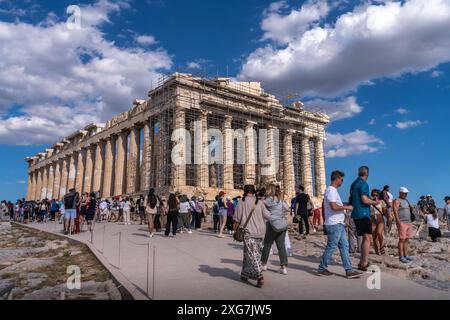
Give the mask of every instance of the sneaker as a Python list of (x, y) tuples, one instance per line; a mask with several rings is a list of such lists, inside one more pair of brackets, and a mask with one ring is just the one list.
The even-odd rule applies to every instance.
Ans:
[(362, 274), (360, 272), (354, 271), (350, 271), (352, 272), (347, 272), (346, 274), (346, 278), (348, 279), (352, 279), (361, 277)]
[(285, 275), (287, 275), (287, 269), (285, 268), (280, 268), (279, 273)]
[(318, 274), (320, 276), (331, 276), (334, 274), (326, 269), (322, 271), (318, 271), (317, 275)]
[(399, 261), (403, 263), (408, 263), (411, 262), (404, 257), (400, 257)]
[(220, 234), (216, 237), (223, 238), (226, 236), (222, 234)]
[(149, 236), (150, 238), (154, 237), (154, 234), (152, 232)]
[(262, 265), (262, 271), (267, 271), (267, 265)]
[(188, 234), (192, 234), (192, 231), (190, 230), (187, 231)]
[(408, 256), (403, 257), (410, 262), (414, 261), (413, 260), (412, 257)]

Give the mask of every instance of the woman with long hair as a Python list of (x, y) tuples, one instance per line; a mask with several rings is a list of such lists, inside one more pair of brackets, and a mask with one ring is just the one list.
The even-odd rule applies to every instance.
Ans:
[(236, 231), (239, 226), (244, 227), (245, 225), (245, 230), (243, 252), (243, 262), (241, 274), (241, 280), (246, 282), (250, 279), (257, 280), (257, 287), (262, 287), (264, 283), (264, 279), (262, 274), (261, 253), (263, 246), (263, 241), (266, 231), (266, 222), (270, 217), (270, 213), (266, 208), (262, 201), (258, 201), (255, 188), (253, 185), (244, 185), (244, 196), (239, 202), (236, 208), (234, 218), (234, 230)]
[[(373, 206), (372, 204), (371, 209), (372, 231), (373, 243), (375, 252), (377, 255), (381, 255), (385, 254), (384, 243), (383, 245), (384, 236), (385, 222), (384, 224), (383, 214), (386, 210), (386, 205), (384, 201), (381, 201), (380, 204)], [(376, 201), (376, 200), (380, 199), (380, 192), (376, 189), (372, 189), (371, 194), (372, 200)]]
[(262, 267), (263, 271), (267, 270), (267, 263), (272, 245), (275, 242), (277, 246), (280, 262), (280, 273), (286, 275), (287, 271), (286, 269), (288, 262), (287, 252), (285, 244), (286, 235), (288, 223), (287, 222), (286, 214), (289, 210), (289, 205), (284, 202), (281, 194), (281, 190), (277, 188), (274, 184), (269, 184), (266, 188), (266, 196), (263, 202), (270, 213), (270, 218), (266, 225), (266, 231), (264, 239), (264, 246), (261, 257)]
[(148, 229), (150, 234), (150, 238), (154, 236), (154, 222), (155, 216), (157, 212), (157, 208), (158, 200), (156, 195), (154, 194), (155, 190), (151, 188), (144, 202), (145, 202), (146, 206), (146, 214), (148, 225)]
[(225, 237), (223, 233), (226, 226), (226, 225), (228, 214), (227, 212), (228, 208), (225, 198), (225, 192), (221, 191), (219, 194), (218, 204), (219, 210), (220, 228), (218, 237), (222, 238)]
[(97, 203), (96, 194), (92, 191), (89, 195), (89, 199), (86, 210), (85, 217), (87, 223), (88, 229), (88, 231), (92, 232), (93, 230), (94, 224), (94, 220), (97, 209)]
[(176, 197), (174, 193), (170, 193), (167, 204), (167, 220), (165, 232), (165, 236), (168, 237), (170, 233), (170, 229), (172, 225), (172, 234), (173, 238), (175, 236), (177, 231), (178, 217), (178, 210), (179, 208), (178, 203)]

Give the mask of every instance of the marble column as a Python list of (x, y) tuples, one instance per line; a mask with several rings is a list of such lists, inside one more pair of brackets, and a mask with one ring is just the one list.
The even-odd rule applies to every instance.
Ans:
[(51, 163), (49, 166), (49, 171), (48, 182), (46, 198), (50, 200), (53, 199), (54, 177), (55, 179), (55, 164)]
[(233, 130), (231, 126), (232, 120), (231, 116), (227, 115), (225, 118), (223, 129), (224, 130), (223, 134), (224, 138), (223, 147), (224, 147), (223, 154), (223, 161), (224, 159), (223, 168), (223, 183), (224, 189), (229, 190), (234, 189), (234, 185), (233, 166), (234, 159), (233, 136)]
[(85, 163), (85, 157), (86, 153), (84, 149), (81, 149), (78, 153), (77, 165), (76, 174), (76, 180), (75, 185), (76, 191), (80, 194), (80, 196), (83, 191), (83, 186)]
[(70, 162), (70, 158), (72, 158), (73, 157), (67, 158), (68, 157), (61, 159), (61, 181), (59, 194), (61, 199), (68, 193), (68, 181), (69, 173), (68, 166)]
[(47, 197), (48, 183), (49, 165), (48, 165), (44, 167), (42, 171), (42, 180), (41, 195), (40, 199), (46, 199)]
[(103, 179), (102, 198), (108, 198), (113, 195), (112, 190), (112, 181), (113, 175), (112, 175), (114, 160), (115, 147), (115, 143), (113, 137), (109, 137), (106, 141), (105, 148), (104, 166)]
[(127, 164), (127, 193), (132, 194), (140, 190), (139, 177), (140, 153), (140, 129), (136, 127), (132, 127), (130, 131), (130, 135), (129, 156)]
[(59, 200), (61, 197), (60, 193), (61, 177), (61, 161), (59, 160), (57, 160), (55, 166), (55, 174), (53, 190), (53, 198), (57, 200)]
[(186, 111), (182, 108), (176, 108), (174, 118), (174, 130), (180, 130), (176, 143), (176, 154), (174, 154), (175, 159), (171, 159), (176, 162), (174, 166), (173, 179), (172, 184), (175, 188), (186, 185), (186, 138), (187, 138), (182, 130), (185, 130), (186, 122)]
[(36, 184), (35, 197), (34, 195), (35, 200), (41, 200), (42, 184), (42, 168), (40, 168), (36, 170), (36, 179), (37, 183)]
[(314, 147), (315, 149), (314, 154), (316, 182), (316, 192), (318, 197), (322, 197), (324, 192), (326, 188), (326, 177), (325, 162), (324, 149), (323, 140), (320, 136), (314, 140)]
[(159, 124), (159, 130), (158, 130), (155, 146), (156, 144), (155, 151), (156, 151), (153, 156), (154, 158), (154, 162), (156, 165), (155, 186), (160, 188), (165, 186), (166, 182), (165, 175), (168, 174), (168, 166), (166, 166), (165, 151), (166, 136), (167, 126), (167, 121), (165, 111), (164, 113), (159, 114), (158, 118)]
[(254, 129), (256, 122), (248, 121), (246, 126), (245, 133), (245, 165), (244, 172), (245, 176), (244, 179), (244, 184), (255, 184), (256, 174), (256, 133)]
[(153, 130), (151, 120), (147, 119), (144, 126), (143, 143), (143, 149), (141, 169), (140, 190), (142, 191), (151, 189), (151, 183), (154, 183), (154, 181), (151, 182), (151, 176), (152, 152), (153, 146), (151, 142), (152, 140)]
[(268, 125), (267, 136), (267, 159), (268, 164), (265, 177), (266, 182), (271, 183), (276, 182), (276, 176), (279, 162), (279, 139), (278, 128), (272, 125)]
[(125, 190), (126, 168), (126, 160), (127, 142), (127, 138), (128, 132), (122, 132), (118, 134), (116, 144), (117, 151), (115, 167), (114, 192), (114, 196), (119, 196), (123, 195)]
[(195, 140), (194, 153), (195, 151), (194, 160), (196, 171), (196, 177), (198, 185), (202, 188), (209, 188), (209, 156), (207, 127), (208, 111), (202, 111), (198, 122), (196, 122), (197, 127), (195, 129), (195, 133), (197, 136)]
[(78, 154), (77, 153), (73, 153), (73, 154), (69, 156), (69, 166), (68, 177), (67, 188), (66, 192), (68, 192), (72, 189), (75, 188), (76, 170), (76, 166), (75, 163), (78, 158)]
[(32, 188), (32, 183), (33, 185), (32, 178), (32, 173), (29, 173), (28, 176), (27, 184), (27, 188), (26, 201), (29, 201), (31, 196)]
[(302, 184), (305, 189), (305, 193), (306, 193), (312, 197), (313, 196), (313, 192), (312, 169), (311, 164), (310, 143), (310, 139), (308, 135), (303, 135), (301, 142), (301, 155), (302, 171), (302, 175), (303, 179)]
[(86, 149), (86, 159), (84, 177), (84, 181), (83, 192), (87, 192), (90, 193), (91, 191), (95, 191), (97, 190), (92, 190), (93, 180), (92, 182), (93, 172), (93, 168), (94, 162), (93, 164), (95, 153), (94, 155), (95, 150), (93, 146), (91, 146)]
[(294, 174), (293, 153), (293, 139), (292, 141), (293, 134), (293, 130), (287, 130), (284, 137), (283, 141), (284, 147), (283, 170), (283, 183), (284, 193), (290, 200), (295, 194), (295, 178)]
[(102, 151), (102, 143), (100, 142), (96, 144), (95, 149), (95, 163), (93, 179), (93, 184), (92, 191), (95, 192), (100, 192), (98, 196), (102, 196), (101, 189), (101, 185), (103, 174), (103, 167), (104, 159)]

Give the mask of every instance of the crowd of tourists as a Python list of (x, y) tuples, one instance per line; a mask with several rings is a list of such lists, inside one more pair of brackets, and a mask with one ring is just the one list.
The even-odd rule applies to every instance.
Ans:
[[(114, 223), (147, 225), (150, 238), (154, 236), (155, 232), (162, 232), (167, 237), (183, 233), (191, 234), (196, 230), (203, 229), (208, 216), (212, 216), (212, 231), (220, 238), (232, 235), (235, 240), (243, 242), (243, 264), (241, 274), (241, 281), (256, 280), (258, 288), (264, 285), (263, 272), (267, 270), (267, 263), (275, 243), (280, 263), (279, 273), (287, 275), (288, 257), (293, 256), (288, 231), (288, 215), (292, 216), (292, 222), (299, 225), (297, 239), (304, 240), (312, 233), (322, 232), (326, 235), (327, 243), (318, 268), (318, 275), (329, 276), (333, 274), (327, 269), (335, 249), (339, 250), (347, 278), (357, 278), (370, 267), (369, 254), (371, 245), (377, 255), (385, 254), (385, 238), (389, 236), (393, 225), (397, 227), (399, 260), (406, 264), (413, 260), (409, 252), (409, 240), (414, 236), (412, 224), (419, 217), (428, 228), (428, 234), (432, 241), (437, 241), (441, 237), (440, 224), (445, 222), (449, 229), (450, 205), (450, 196), (445, 197), (444, 214), (440, 223), (436, 205), (431, 195), (422, 196), (415, 207), (408, 200), (409, 189), (400, 187), (396, 199), (387, 185), (380, 189), (368, 189), (369, 168), (365, 166), (358, 169), (358, 177), (351, 183), (349, 200), (343, 203), (338, 190), (342, 185), (346, 174), (337, 170), (332, 172), (330, 184), (323, 195), (322, 204), (314, 203), (302, 185), (293, 199), (286, 199), (278, 185), (272, 183), (258, 189), (253, 185), (245, 185), (243, 195), (232, 197), (221, 191), (209, 207), (202, 196), (194, 196), (178, 193), (159, 195), (152, 189), (136, 198), (125, 196), (119, 196), (108, 199), (100, 198), (97, 193), (79, 193), (72, 189), (60, 200), (26, 201), (22, 199), (14, 203), (2, 201), (0, 213), (11, 220), (26, 224), (31, 222), (42, 223), (53, 221), (63, 224), (64, 234), (75, 234), (86, 231), (93, 231), (95, 223)], [(352, 266), (350, 255), (356, 252), (360, 252), (360, 260), (356, 269)]]

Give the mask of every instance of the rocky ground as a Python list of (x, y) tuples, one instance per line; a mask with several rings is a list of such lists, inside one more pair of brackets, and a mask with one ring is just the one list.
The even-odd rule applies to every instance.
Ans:
[[(0, 300), (58, 300), (62, 299), (69, 300), (121, 300), (121, 294), (111, 279), (109, 274), (88, 249), (82, 245), (72, 244), (62, 238), (16, 225), (12, 225), (8, 224), (0, 224)], [(81, 289), (68, 290), (66, 283), (69, 275), (66, 268), (70, 265), (80, 266), (81, 272)]]
[[(427, 231), (425, 228), (415, 237), (410, 241), (411, 247), (411, 255), (414, 260), (408, 264), (401, 263), (398, 258), (398, 251), (397, 247), (398, 241), (397, 231), (394, 225), (389, 236), (385, 241), (386, 245), (386, 254), (377, 256), (372, 248), (370, 258), (370, 263), (379, 266), (382, 272), (386, 272), (410, 279), (425, 286), (446, 291), (450, 291), (450, 238), (441, 238), (439, 242), (433, 243), (430, 239), (426, 237)], [(326, 244), (326, 238), (321, 230), (314, 234), (312, 234), (305, 239), (296, 239), (298, 232), (292, 226), (290, 229), (290, 237), (294, 253), (315, 259), (319, 262)], [(351, 258), (354, 266), (357, 266), (359, 262), (359, 254), (353, 254)], [(336, 251), (334, 257), (335, 262), (339, 264), (341, 263), (339, 252)], [(415, 226), (415, 230), (418, 230), (419, 222)]]

